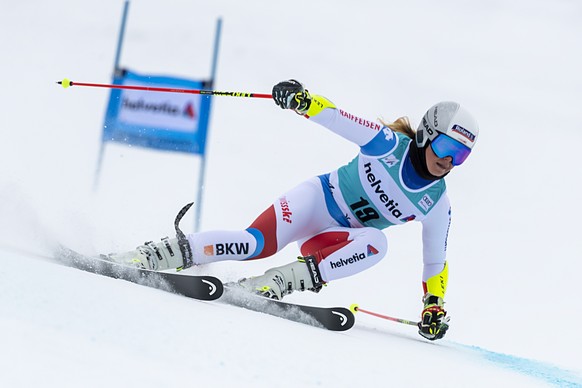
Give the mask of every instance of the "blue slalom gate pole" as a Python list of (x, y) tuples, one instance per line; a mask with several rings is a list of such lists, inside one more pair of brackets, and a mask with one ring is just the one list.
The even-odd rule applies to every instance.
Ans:
[[(201, 155), (201, 160), (199, 172), (198, 187), (198, 192), (196, 204), (196, 215), (194, 228), (194, 232), (198, 232), (200, 227), (201, 213), (203, 197), (203, 191), (205, 174), (206, 160), (206, 155), (205, 151)], [(222, 24), (222, 20), (220, 17), (217, 21), (212, 62), (210, 84), (211, 82), (211, 88), (213, 88), (215, 80), (219, 48)], [(210, 108), (208, 114), (210, 115)]]
[[(124, 37), (127, 18), (129, 6), (129, 0), (126, 0), (124, 5), (121, 24), (119, 33), (117, 46), (115, 58), (114, 63), (114, 76), (118, 72), (121, 53)], [(93, 190), (95, 191), (98, 189), (99, 181), (105, 148), (105, 142), (102, 138), (98, 158), (97, 165), (94, 178), (94, 185)]]

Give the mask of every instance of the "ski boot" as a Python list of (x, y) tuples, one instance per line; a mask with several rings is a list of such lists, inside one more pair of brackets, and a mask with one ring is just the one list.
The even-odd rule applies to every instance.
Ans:
[(109, 260), (122, 265), (135, 266), (139, 268), (157, 271), (169, 269), (181, 269), (185, 268), (185, 262), (177, 238), (171, 238), (166, 237), (161, 239), (161, 242), (156, 244), (152, 241), (144, 243), (144, 245), (139, 246), (133, 251), (123, 253), (106, 255), (105, 259)]
[(308, 256), (306, 257), (299, 257), (298, 260), (289, 264), (267, 270), (264, 275), (248, 278), (241, 279), (237, 284), (246, 290), (271, 299), (280, 300), (286, 295), (291, 294), (294, 290), (303, 291), (308, 290), (318, 293), (324, 284), (314, 256)]

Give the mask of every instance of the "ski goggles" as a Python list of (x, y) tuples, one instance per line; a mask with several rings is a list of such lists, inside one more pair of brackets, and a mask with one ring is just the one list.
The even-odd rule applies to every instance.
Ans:
[(464, 162), (471, 152), (470, 148), (458, 141), (446, 135), (441, 133), (430, 143), (431, 148), (438, 158), (443, 158), (448, 156), (452, 157), (452, 164), (456, 166), (460, 165)]

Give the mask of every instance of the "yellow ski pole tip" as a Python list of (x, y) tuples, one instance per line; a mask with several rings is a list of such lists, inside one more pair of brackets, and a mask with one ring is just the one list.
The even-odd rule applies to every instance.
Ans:
[(63, 80), (58, 82), (60, 84), (64, 87), (62, 88), (69, 88), (67, 87), (71, 86), (71, 81), (69, 79), (65, 78)]
[(352, 304), (349, 308), (349, 310), (353, 312), (354, 313), (356, 313), (357, 312), (359, 307), (358, 304)]

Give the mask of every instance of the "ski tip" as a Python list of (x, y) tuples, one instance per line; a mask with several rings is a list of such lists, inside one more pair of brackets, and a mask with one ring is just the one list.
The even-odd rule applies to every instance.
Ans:
[(355, 304), (352, 304), (349, 308), (350, 311), (355, 314), (358, 310), (359, 309), (359, 305), (354, 303)]
[(57, 84), (59, 84), (63, 86), (63, 88), (67, 88), (71, 86), (72, 86), (72, 81), (66, 78), (65, 78), (61, 81), (57, 81)]

